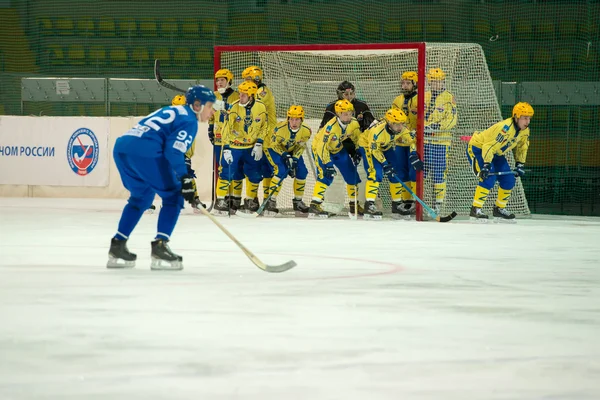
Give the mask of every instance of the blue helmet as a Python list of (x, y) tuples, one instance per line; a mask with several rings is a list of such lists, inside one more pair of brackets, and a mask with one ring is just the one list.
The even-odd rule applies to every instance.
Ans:
[(216, 102), (216, 97), (213, 91), (202, 85), (195, 85), (197, 86), (190, 87), (187, 91), (185, 95), (187, 105), (188, 104), (193, 104), (196, 100), (200, 101), (202, 105), (206, 104), (208, 102)]

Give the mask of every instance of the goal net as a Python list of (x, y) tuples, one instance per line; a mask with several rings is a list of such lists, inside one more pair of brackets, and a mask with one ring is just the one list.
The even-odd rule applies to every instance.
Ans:
[[(264, 71), (264, 82), (272, 91), (275, 98), (278, 120), (286, 119), (286, 110), (293, 104), (302, 105), (306, 112), (305, 124), (316, 134), (327, 104), (337, 99), (336, 89), (340, 82), (347, 80), (355, 84), (357, 97), (368, 104), (376, 119), (381, 120), (395, 98), (401, 94), (401, 74), (407, 71), (419, 71), (422, 78), (424, 69), (441, 68), (446, 74), (446, 89), (455, 96), (458, 119), (456, 126), (451, 130), (452, 138), (446, 157), (446, 194), (441, 211), (443, 215), (454, 211), (462, 215), (468, 215), (477, 181), (466, 157), (468, 138), (476, 131), (483, 130), (503, 119), (481, 45), (467, 43), (461, 44), (425, 43), (425, 66), (419, 65), (419, 44), (403, 44), (392, 45), (318, 45), (284, 46), (215, 46), (215, 69), (228, 68), (234, 73), (236, 86), (241, 82), (241, 72), (250, 65), (259, 65)], [(344, 180), (339, 173), (324, 197), (326, 202), (339, 210), (348, 205)], [(432, 206), (435, 202), (432, 170), (434, 161), (425, 159), (425, 173), (418, 180), (418, 192), (423, 193), (423, 201)], [(510, 211), (522, 216), (530, 213), (521, 183), (518, 179), (507, 207)], [(292, 179), (286, 178), (277, 200), (278, 208), (291, 211), (293, 194)], [(313, 160), (308, 150), (303, 156), (309, 171), (304, 198), (306, 204), (310, 201), (315, 180)], [(378, 204), (385, 215), (391, 213), (391, 198), (386, 181), (380, 187)], [(361, 161), (358, 170), (362, 183), (359, 192), (359, 200), (364, 200), (365, 171)], [(419, 153), (423, 159), (423, 118), (418, 131)], [(497, 192), (493, 189), (484, 207), (489, 211), (494, 204)], [(513, 154), (508, 154), (509, 162), (514, 165)], [(424, 96), (419, 96), (419, 101), (423, 101)], [(430, 90), (425, 83), (425, 91)], [(425, 114), (428, 107), (425, 103)]]

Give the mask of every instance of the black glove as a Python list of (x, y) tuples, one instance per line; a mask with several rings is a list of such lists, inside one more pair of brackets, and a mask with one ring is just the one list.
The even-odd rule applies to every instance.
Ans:
[(192, 169), (191, 162), (191, 158), (190, 158), (186, 156), (185, 159), (185, 163), (187, 168), (188, 176), (189, 174), (192, 178), (196, 178), (196, 175), (194, 169)]
[(285, 156), (285, 165), (287, 166), (288, 170), (288, 176), (291, 178), (295, 178), (296, 175), (297, 159), (286, 153)]
[(515, 175), (519, 177), (523, 177), (525, 174), (525, 165), (524, 163), (516, 162), (515, 167)]
[(483, 181), (487, 179), (489, 175), (491, 168), (491, 163), (487, 162), (489, 163), (484, 163), (484, 164), (480, 170), (478, 175), (480, 180)]
[(416, 171), (422, 171), (424, 168), (423, 162), (420, 159), (417, 153), (413, 151), (414, 152), (411, 152), (409, 156), (409, 160), (411, 164)]
[(350, 156), (352, 160), (354, 165), (357, 166), (358, 166), (362, 158), (360, 153), (356, 151), (354, 153), (350, 155)]
[(332, 166), (326, 166), (324, 169), (324, 177), (327, 179), (332, 179), (335, 177), (336, 173), (336, 171), (334, 167)]
[(388, 163), (384, 163), (386, 164), (383, 164), (383, 173), (387, 175), (389, 179), (392, 179), (396, 173), (392, 165)]
[(181, 192), (185, 200), (189, 202), (190, 204), (194, 205), (195, 196), (194, 183), (193, 177), (189, 175), (184, 175), (181, 179), (181, 186), (182, 184)]
[(212, 124), (210, 124), (208, 130), (208, 136), (211, 143), (212, 144), (214, 145), (215, 136), (214, 133), (214, 125)]

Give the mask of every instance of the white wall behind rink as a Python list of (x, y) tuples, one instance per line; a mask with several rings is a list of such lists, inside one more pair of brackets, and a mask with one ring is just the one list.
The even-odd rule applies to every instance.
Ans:
[[(116, 139), (138, 122), (143, 117), (94, 117), (94, 119), (108, 120), (109, 126), (109, 184), (105, 187), (46, 186), (20, 185), (0, 185), (0, 197), (41, 197), (64, 198), (128, 198), (128, 193), (122, 184), (120, 177), (113, 160), (112, 153)], [(199, 197), (203, 200), (211, 199), (212, 175), (212, 147), (207, 136), (208, 124), (202, 122), (199, 126), (196, 142), (195, 154), (192, 160), (192, 165), (196, 172)], [(40, 118), (24, 116), (22, 117), (10, 117), (20, 119), (24, 125), (33, 125), (33, 120)], [(77, 117), (41, 117), (45, 118), (67, 118), (75, 120), (81, 119), (81, 126), (86, 126), (84, 121), (89, 121), (90, 117), (83, 118)], [(0, 116), (0, 129), (2, 129), (2, 116)], [(51, 135), (52, 131), (45, 133)]]

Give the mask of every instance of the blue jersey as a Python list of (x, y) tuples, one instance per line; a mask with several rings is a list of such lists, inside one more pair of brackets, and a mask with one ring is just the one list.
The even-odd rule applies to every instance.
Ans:
[(118, 138), (115, 145), (115, 152), (152, 158), (165, 157), (169, 162), (178, 177), (182, 177), (187, 174), (187, 168), (185, 163), (184, 156), (194, 140), (198, 130), (198, 122), (196, 114), (188, 104), (184, 106), (172, 106), (164, 107), (145, 117), (135, 126)]

